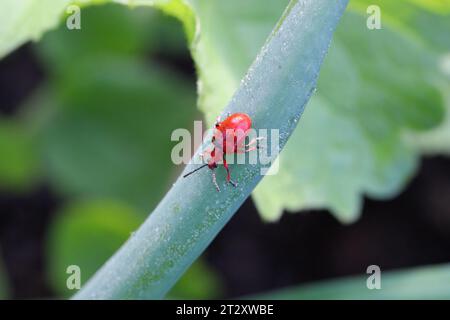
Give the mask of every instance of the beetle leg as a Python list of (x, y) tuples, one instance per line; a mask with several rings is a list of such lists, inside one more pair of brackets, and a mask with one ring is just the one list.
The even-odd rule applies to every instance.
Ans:
[(228, 183), (232, 184), (235, 187), (237, 187), (237, 183), (232, 180), (231, 181), (231, 177), (230, 170), (226, 161), (225, 156), (223, 159), (223, 164), (227, 172), (227, 178), (226, 178)]
[(244, 150), (244, 152), (247, 152), (245, 153), (250, 152), (251, 152), (251, 151), (259, 149), (259, 147), (257, 146), (253, 146), (249, 148)]
[[(257, 145), (256, 144), (256, 149), (259, 149), (259, 140), (263, 140), (266, 138), (264, 137), (258, 137), (253, 139), (246, 145), (245, 146), (245, 147), (249, 147), (256, 143)], [(253, 148), (252, 150), (254, 150)]]
[[(259, 137), (251, 140), (248, 144), (244, 145), (244, 148), (243, 148), (236, 150), (236, 153), (245, 153), (250, 152), (254, 150), (257, 150), (261, 148), (258, 142), (260, 141), (258, 140), (263, 140), (266, 138), (264, 137)], [(255, 145), (256, 142), (256, 147)]]
[(245, 145), (244, 147), (236, 150), (236, 154), (241, 154), (249, 152), (254, 150), (259, 149), (258, 147), (254, 146), (251, 147), (247, 149), (246, 150)]
[(227, 172), (227, 182), (230, 182), (231, 178), (230, 171), (227, 163), (225, 157), (223, 159), (223, 164)]

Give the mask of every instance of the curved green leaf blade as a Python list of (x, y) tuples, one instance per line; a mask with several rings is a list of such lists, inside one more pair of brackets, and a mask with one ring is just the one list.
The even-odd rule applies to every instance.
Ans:
[(414, 268), (407, 270), (381, 272), (381, 289), (368, 289), (367, 284), (367, 279), (371, 275), (350, 277), (333, 280), (324, 281), (313, 284), (283, 289), (276, 291), (250, 297), (255, 299), (282, 300), (291, 300), (340, 299), (374, 300), (385, 299), (390, 300), (409, 299), (413, 300), (420, 299), (450, 299), (450, 291), (448, 285), (450, 278), (450, 265), (448, 264)]
[[(241, 185), (237, 188), (225, 185), (223, 174), (217, 176), (223, 191), (219, 193), (212, 187), (210, 173), (202, 172), (189, 179), (179, 178), (172, 188), (155, 210), (134, 235), (96, 274), (75, 297), (76, 299), (149, 298), (162, 298), (186, 269), (201, 253), (244, 201), (262, 177), (260, 173), (261, 165), (234, 166), (234, 176)], [(280, 130), (280, 147), (283, 147), (293, 130), (315, 86), (320, 67), (329, 45), (333, 31), (346, 6), (347, 1), (308, 0), (293, 2), (255, 61), (225, 112), (239, 111), (248, 113), (252, 118), (256, 128), (275, 128)], [(110, 279), (121, 279), (114, 282)]]

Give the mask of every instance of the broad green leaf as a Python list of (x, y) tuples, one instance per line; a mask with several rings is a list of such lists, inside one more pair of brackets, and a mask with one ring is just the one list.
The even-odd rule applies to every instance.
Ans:
[[(437, 55), (435, 62), (440, 72), (445, 78), (437, 85), (443, 93), (445, 101), (446, 112), (444, 121), (438, 127), (419, 134), (411, 134), (407, 135), (407, 142), (419, 152), (429, 154), (450, 154), (450, 99), (448, 95), (450, 91), (450, 42), (447, 33), (444, 31), (450, 29), (450, 1), (446, 0), (424, 1), (420, 0), (416, 1), (411, 0), (402, 2), (385, 0), (377, 0), (376, 2), (381, 8), (383, 21), (399, 30), (405, 34), (424, 44)], [(352, 8), (362, 13), (364, 13), (368, 5), (373, 4), (371, 0), (352, 1)], [(417, 10), (414, 3), (432, 11), (431, 13), (426, 10)]]
[(450, 291), (448, 285), (450, 278), (450, 264), (442, 264), (424, 267), (419, 267), (397, 271), (382, 271), (381, 276), (381, 289), (368, 289), (367, 285), (367, 281), (370, 275), (350, 277), (324, 281), (309, 285), (305, 285), (297, 287), (293, 287), (250, 297), (256, 299), (265, 299), (274, 300), (281, 299), (294, 300), (337, 299), (341, 300), (352, 299), (365, 300), (374, 299), (378, 300), (383, 299), (391, 300), (406, 299), (450, 299)]
[(67, 6), (71, 1), (69, 0), (42, 0), (38, 1), (32, 0), (3, 0), (0, 5), (0, 21), (1, 25), (0, 32), (0, 58), (4, 56), (22, 44), (30, 40), (39, 40), (43, 32), (55, 27), (59, 23), (59, 18), (65, 10)]
[(110, 257), (141, 223), (142, 219), (136, 210), (120, 202), (104, 200), (97, 200), (71, 204), (59, 211), (50, 228), (47, 248), (48, 272), (48, 278), (54, 289), (59, 295), (66, 296), (74, 293), (67, 288), (66, 282), (70, 274), (65, 272), (70, 265), (77, 265), (81, 271), (81, 283), (85, 283), (103, 263)]
[[(443, 84), (442, 89), (446, 105), (446, 117), (440, 126), (425, 133), (419, 134), (411, 134), (406, 137), (409, 144), (414, 148), (423, 153), (432, 155), (441, 154), (450, 155), (450, 80), (450, 56), (446, 58), (448, 62), (442, 61), (442, 67), (443, 71), (448, 77), (448, 84)], [(444, 64), (448, 63), (448, 67)]]
[[(355, 120), (338, 115), (326, 100), (319, 96), (312, 99), (304, 115), (305, 122), (293, 135), (279, 159), (280, 169), (278, 175), (265, 177), (264, 181), (256, 189), (253, 195), (260, 213), (268, 220), (276, 219), (281, 215), (283, 208), (294, 211), (300, 208), (320, 208), (327, 207), (332, 209), (343, 222), (352, 221), (358, 213), (361, 207), (360, 191), (370, 183), (372, 188), (377, 187), (390, 190), (395, 190), (399, 188), (398, 182), (391, 179), (397, 175), (408, 175), (415, 167), (415, 161), (409, 157), (407, 150), (400, 149), (392, 142), (388, 140), (377, 146), (379, 150), (374, 149), (370, 142), (364, 135), (363, 131)], [(380, 153), (379, 162), (386, 161), (382, 157), (387, 154), (389, 165), (382, 163), (385, 172), (377, 172), (376, 152)], [(318, 157), (316, 153), (311, 152), (303, 154), (298, 150), (316, 150), (329, 150), (330, 155)], [(326, 130), (327, 136), (311, 134), (317, 132), (316, 123), (321, 124)], [(316, 167), (323, 170), (311, 170)], [(311, 168), (308, 172), (304, 167)], [(302, 134), (308, 134), (306, 139)]]
[(8, 188), (16, 190), (23, 190), (30, 186), (36, 179), (38, 174), (39, 162), (34, 149), (33, 139), (32, 135), (19, 124), (10, 120), (4, 120), (0, 119), (0, 188)]
[[(300, 125), (280, 158), (280, 170), (278, 175), (266, 177), (254, 192), (257, 207), (264, 217), (270, 220), (279, 218), (284, 208), (293, 211), (305, 208), (330, 208), (342, 222), (353, 222), (360, 213), (362, 195), (367, 194), (376, 198), (390, 197), (398, 193), (415, 171), (419, 153), (405, 143), (404, 136), (407, 131), (424, 131), (439, 125), (443, 116), (443, 104), (439, 87), (434, 84), (439, 78), (433, 54), (426, 48), (386, 27), (382, 30), (370, 31), (365, 26), (365, 19), (348, 11), (342, 19), (319, 81), (317, 95), (312, 100), (312, 107), (305, 110), (305, 122)], [(317, 151), (321, 150), (319, 158)]]
[(405, 36), (409, 36), (431, 48), (441, 51), (446, 51), (450, 50), (450, 42), (445, 31), (450, 27), (450, 1), (446, 0), (442, 1), (428, 0), (404, 0), (400, 1), (380, 0), (352, 0), (349, 6), (350, 9), (355, 11), (362, 15), (368, 16), (366, 12), (369, 5), (377, 5), (380, 9), (382, 26), (388, 26), (400, 32)]

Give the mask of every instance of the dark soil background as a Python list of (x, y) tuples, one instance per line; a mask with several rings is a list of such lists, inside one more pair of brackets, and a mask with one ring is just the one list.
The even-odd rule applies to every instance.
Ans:
[[(341, 276), (364, 273), (368, 265), (377, 264), (383, 271), (388, 270), (450, 261), (450, 159), (439, 157), (425, 158), (417, 175), (404, 192), (390, 201), (365, 200), (362, 217), (355, 224), (343, 226), (326, 211), (305, 212), (296, 214), (286, 213), (278, 223), (269, 224), (262, 222), (251, 200), (247, 200), (207, 250), (206, 257), (210, 264), (217, 269), (224, 282), (227, 298), (281, 287)], [(26, 194), (16, 194), (0, 189), (0, 249), (12, 289), (12, 298), (51, 297), (52, 293), (46, 282), (44, 241), (49, 223), (56, 209), (63, 203), (47, 185), (43, 184)], [(0, 62), (0, 114), (4, 117), (16, 114), (21, 103), (46, 76), (36, 62), (31, 46), (27, 45)], [(195, 79), (192, 62), (188, 57), (160, 57), (161, 63), (170, 64)]]

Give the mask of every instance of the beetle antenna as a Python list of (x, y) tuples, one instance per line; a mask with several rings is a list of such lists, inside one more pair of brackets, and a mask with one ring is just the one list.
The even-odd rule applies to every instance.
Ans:
[(207, 166), (209, 165), (207, 164), (203, 164), (203, 165), (195, 169), (190, 172), (189, 172), (182, 177), (185, 178), (190, 175)]

